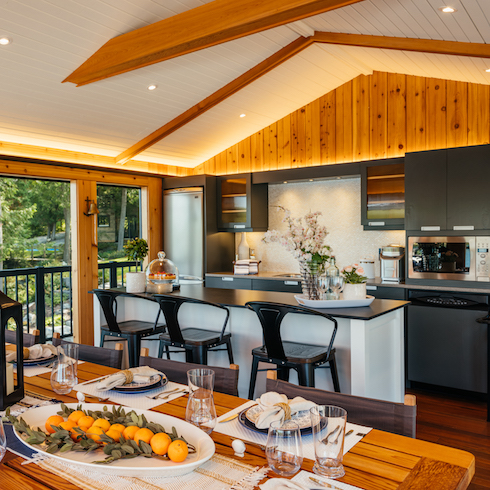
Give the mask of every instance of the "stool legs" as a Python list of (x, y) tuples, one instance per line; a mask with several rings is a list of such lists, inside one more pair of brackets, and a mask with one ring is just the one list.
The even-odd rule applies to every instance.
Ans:
[(310, 363), (305, 363), (298, 366), (298, 372), (299, 384), (300, 386), (315, 387), (315, 366)]
[(335, 354), (333, 352), (331, 358), (329, 362), (331, 373), (333, 383), (335, 392), (341, 393), (340, 387), (338, 373), (336, 362)]
[(252, 369), (251, 372), (249, 390), (248, 399), (253, 399), (255, 388), (257, 373), (258, 369), (259, 359), (255, 357), (253, 357)]

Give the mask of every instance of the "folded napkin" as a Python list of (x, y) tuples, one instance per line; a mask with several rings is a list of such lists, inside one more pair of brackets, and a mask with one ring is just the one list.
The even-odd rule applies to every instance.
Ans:
[(159, 375), (164, 374), (148, 366), (139, 366), (141, 367), (132, 368), (118, 372), (103, 379), (96, 384), (96, 389), (100, 391), (106, 391), (118, 386), (130, 383), (136, 383), (141, 384), (150, 382), (152, 376)]
[(280, 478), (271, 478), (264, 483), (258, 486), (262, 490), (309, 490), (309, 487), (303, 485), (299, 483), (294, 482), (288, 479)]
[(270, 424), (275, 421), (281, 421), (281, 423), (286, 419), (288, 419), (301, 411), (308, 410), (316, 405), (316, 404), (301, 397), (296, 397), (292, 400), (288, 400), (287, 396), (274, 392), (268, 392), (263, 394), (260, 398), (256, 400), (259, 406), (263, 410), (259, 415), (255, 422), (255, 426), (260, 429), (265, 429), (269, 428)]
[[(32, 360), (51, 357), (53, 355), (57, 355), (56, 347), (50, 344), (36, 344), (32, 346), (24, 349), (24, 354), (22, 358)], [(16, 360), (16, 349), (14, 350), (9, 350), (9, 351), (6, 357), (7, 362), (11, 362)], [(28, 355), (26, 354), (28, 350)]]

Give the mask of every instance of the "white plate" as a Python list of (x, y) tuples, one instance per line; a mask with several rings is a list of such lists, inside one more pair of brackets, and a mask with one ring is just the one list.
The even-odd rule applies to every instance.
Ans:
[(343, 300), (341, 295), (340, 300), (312, 300), (306, 299), (305, 295), (295, 295), (294, 297), (299, 304), (303, 306), (315, 308), (339, 308), (358, 307), (362, 307), (369, 306), (373, 301), (375, 299), (374, 296), (367, 295), (365, 299), (353, 300)]
[[(106, 455), (100, 450), (88, 453), (71, 451), (64, 453), (49, 454), (42, 450), (39, 446), (27, 444), (15, 430), (16, 436), (27, 446), (66, 463), (78, 466), (105, 474), (112, 474), (120, 476), (146, 476), (150, 477), (177, 476), (189, 473), (210, 459), (215, 452), (215, 445), (212, 439), (200, 429), (184, 421), (171, 416), (146, 410), (141, 410), (124, 407), (127, 413), (133, 410), (138, 414), (144, 414), (148, 421), (157, 423), (163, 426), (166, 431), (171, 431), (174, 425), (179, 436), (183, 436), (188, 442), (196, 447), (196, 453), (190, 454), (183, 463), (176, 463), (155, 458), (136, 457), (132, 459), (118, 460), (110, 464), (94, 464), (93, 461), (105, 459)], [(61, 410), (61, 404), (29, 409), (23, 413), (22, 417), (28, 425), (34, 428), (40, 427), (45, 432), (45, 419)], [(95, 411), (102, 411), (105, 404), (84, 404), (81, 408)], [(75, 410), (79, 404), (74, 403), (65, 405)], [(106, 405), (109, 409), (112, 405)]]

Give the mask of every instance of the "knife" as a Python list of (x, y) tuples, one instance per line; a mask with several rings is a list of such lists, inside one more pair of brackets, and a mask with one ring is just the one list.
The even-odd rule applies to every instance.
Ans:
[(108, 375), (103, 377), (94, 379), (93, 380), (81, 383), (79, 384), (82, 385), (87, 385), (95, 383), (103, 380), (109, 377), (111, 375)]
[(238, 417), (239, 413), (236, 413), (220, 421), (219, 423), (222, 423), (227, 422), (233, 420)]

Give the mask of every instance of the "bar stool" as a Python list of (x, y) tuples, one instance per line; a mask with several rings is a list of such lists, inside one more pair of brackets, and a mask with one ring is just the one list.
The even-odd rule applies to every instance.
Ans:
[[(96, 295), (102, 308), (107, 324), (101, 327), (100, 347), (103, 347), (106, 337), (119, 337), (127, 340), (129, 359), (129, 367), (134, 367), (138, 366), (138, 361), (141, 348), (141, 340), (164, 332), (165, 330), (165, 325), (158, 325), (159, 312), (154, 323), (150, 322), (135, 320), (131, 320), (120, 322), (117, 321), (117, 298), (122, 292), (110, 290), (97, 289), (93, 291)], [(107, 339), (107, 341), (118, 341), (118, 339)], [(150, 340), (159, 340), (157, 339), (147, 339)]]
[[(167, 359), (170, 359), (170, 353), (185, 351), (187, 362), (207, 365), (209, 351), (226, 350), (215, 348), (224, 344), (227, 351), (230, 364), (234, 364), (231, 343), (231, 334), (225, 332), (228, 323), (229, 315), (229, 309), (221, 305), (191, 298), (180, 297), (176, 296), (155, 294), (154, 298), (159, 304), (165, 318), (168, 333), (160, 335), (160, 344), (158, 357), (162, 357), (164, 348), (166, 349)], [(216, 331), (197, 328), (185, 328), (181, 329), (178, 317), (181, 306), (186, 303), (190, 303), (202, 305), (215, 309), (223, 311), (224, 316), (224, 320), (221, 331)], [(168, 347), (176, 347), (181, 350), (170, 351)]]
[[(315, 387), (315, 369), (328, 367), (330, 369), (335, 392), (340, 392), (340, 388), (335, 356), (333, 345), (337, 330), (337, 321), (329, 315), (305, 307), (265, 302), (248, 302), (244, 305), (256, 313), (262, 326), (264, 341), (264, 345), (252, 350), (253, 359), (248, 398), (253, 399), (256, 381), (257, 373), (266, 369), (258, 369), (259, 362), (277, 365), (278, 379), (288, 381), (290, 368), (294, 369), (298, 372), (299, 386)], [(333, 323), (332, 331), (328, 347), (285, 341), (283, 342), (280, 333), (281, 325), (285, 316), (290, 313), (297, 313), (322, 317)]]

